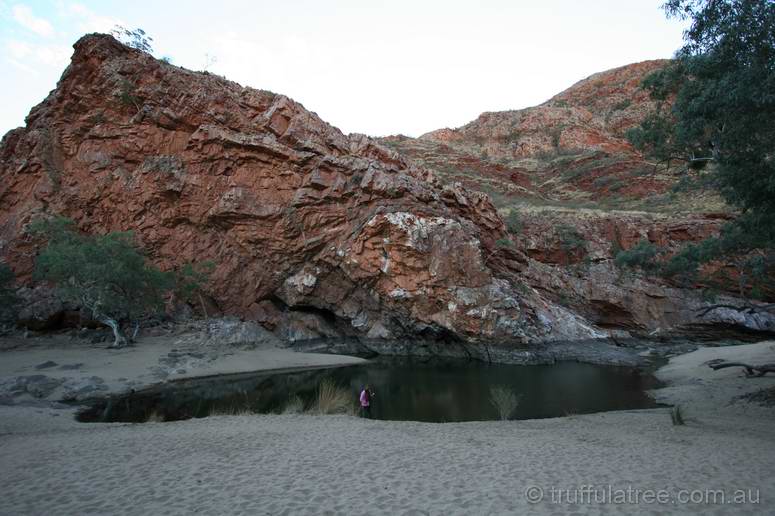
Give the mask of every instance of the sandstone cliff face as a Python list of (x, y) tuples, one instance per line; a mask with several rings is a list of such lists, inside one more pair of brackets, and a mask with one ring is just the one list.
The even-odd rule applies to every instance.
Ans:
[(0, 256), (9, 262), (22, 281), (28, 281), (38, 243), (27, 234), (27, 223), (39, 216), (59, 214), (72, 218), (83, 232), (133, 231), (152, 260), (166, 270), (191, 262), (211, 260), (217, 265), (208, 292), (220, 311), (258, 321), (290, 340), (350, 334), (378, 338), (441, 337), (468, 340), (499, 338), (522, 342), (602, 336), (581, 318), (521, 284), (516, 274), (528, 264), (521, 252), (495, 249), (494, 241), (503, 235), (503, 223), (487, 196), (453, 185), (441, 185), (428, 170), (417, 167), (400, 155), (362, 135), (345, 136), (287, 97), (243, 87), (214, 75), (192, 72), (156, 60), (103, 35), (88, 35), (77, 42), (71, 64), (50, 96), (30, 112), (26, 126), (7, 133), (0, 149)]

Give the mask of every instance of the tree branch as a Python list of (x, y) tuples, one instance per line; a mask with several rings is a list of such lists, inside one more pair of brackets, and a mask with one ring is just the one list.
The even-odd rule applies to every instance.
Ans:
[(740, 367), (744, 368), (746, 377), (761, 377), (769, 373), (775, 373), (775, 364), (752, 365), (739, 362), (729, 362), (721, 360), (715, 360), (708, 363), (708, 365), (711, 369), (716, 370), (733, 367)]

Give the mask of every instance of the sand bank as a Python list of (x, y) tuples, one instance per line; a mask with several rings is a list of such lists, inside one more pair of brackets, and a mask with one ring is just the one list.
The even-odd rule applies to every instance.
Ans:
[[(83, 342), (55, 341), (43, 338), (28, 347), (22, 347), (0, 352), (0, 400), (16, 403), (36, 400), (85, 399), (90, 397), (141, 389), (158, 383), (182, 379), (225, 374), (234, 374), (283, 369), (325, 367), (363, 363), (363, 359), (351, 356), (316, 353), (300, 353), (270, 345), (252, 348), (248, 346), (221, 347), (217, 349), (209, 349), (208, 344), (185, 335), (174, 338), (155, 337), (142, 339), (136, 346), (119, 349), (106, 348), (104, 344), (90, 345)], [(18, 394), (19, 389), (30, 391)]]

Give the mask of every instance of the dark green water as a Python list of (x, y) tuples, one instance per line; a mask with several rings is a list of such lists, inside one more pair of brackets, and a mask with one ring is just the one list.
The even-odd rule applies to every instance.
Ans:
[(375, 393), (372, 411), (374, 418), (391, 420), (446, 421), (463, 421), (497, 419), (499, 415), (490, 402), (490, 388), (494, 386), (506, 386), (521, 396), (520, 403), (513, 416), (516, 420), (562, 416), (571, 413), (584, 413), (624, 409), (647, 408), (657, 406), (644, 391), (657, 386), (653, 378), (634, 369), (610, 367), (568, 362), (545, 366), (520, 366), (462, 362), (436, 362), (428, 364), (406, 363), (383, 363), (331, 372), (333, 378), (354, 391), (367, 382)]
[(546, 366), (522, 366), (489, 364), (467, 361), (435, 360), (424, 362), (401, 359), (380, 359), (365, 365), (279, 374), (220, 378), (175, 382), (162, 387), (97, 402), (78, 416), (81, 421), (108, 421), (145, 422), (153, 414), (167, 421), (206, 416), (214, 412), (228, 413), (246, 410), (259, 413), (280, 411), (290, 396), (298, 395), (308, 405), (314, 399), (320, 382), (328, 377), (350, 393), (354, 404), (361, 387), (368, 382), (375, 394), (372, 404), (372, 417), (377, 419), (440, 422), (490, 420), (499, 418), (490, 401), (490, 388), (503, 385), (522, 397), (512, 419), (527, 419), (563, 416), (572, 413), (586, 413), (615, 410), (649, 408), (657, 406), (644, 391), (657, 386), (652, 376), (634, 369), (567, 362)]

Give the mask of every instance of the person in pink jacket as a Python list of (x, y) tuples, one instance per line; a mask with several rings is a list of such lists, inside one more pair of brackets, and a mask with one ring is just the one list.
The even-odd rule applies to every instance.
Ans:
[(361, 408), (362, 416), (367, 418), (371, 418), (371, 401), (374, 394), (370, 390), (368, 383), (363, 388), (360, 394), (359, 399), (360, 404)]

